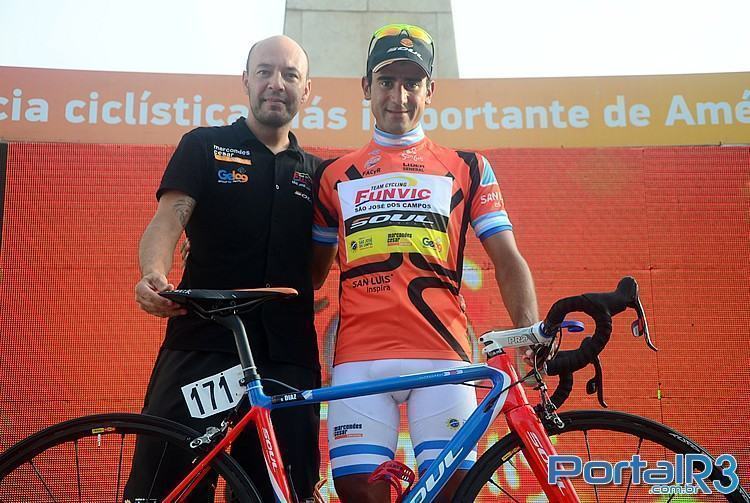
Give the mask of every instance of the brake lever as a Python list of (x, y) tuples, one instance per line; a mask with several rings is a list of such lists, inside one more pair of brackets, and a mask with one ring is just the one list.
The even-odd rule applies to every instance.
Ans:
[(633, 308), (636, 312), (638, 318), (631, 323), (631, 331), (634, 336), (637, 337), (643, 336), (644, 337), (648, 347), (655, 352), (658, 350), (651, 340), (649, 330), (644, 311), (639, 297), (636, 293), (635, 299), (627, 306)]
[(598, 354), (591, 362), (595, 370), (595, 375), (587, 382), (586, 387), (587, 394), (597, 393), (597, 398), (600, 404), (604, 408), (608, 408), (608, 406), (604, 400), (603, 393), (603, 372)]

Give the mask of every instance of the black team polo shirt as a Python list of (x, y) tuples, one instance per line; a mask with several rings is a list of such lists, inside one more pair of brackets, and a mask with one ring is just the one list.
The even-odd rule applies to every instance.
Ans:
[[(275, 155), (252, 134), (243, 117), (228, 126), (198, 128), (184, 135), (165, 170), (156, 198), (171, 190), (183, 192), (197, 201), (185, 230), (192, 246), (179, 288), (231, 289), (238, 288), (291, 287), (299, 291), (299, 296), (291, 300), (271, 301), (243, 317), (256, 359), (287, 362), (319, 369), (317, 340), (313, 319), (313, 292), (311, 280), (312, 177), (321, 159), (302, 151), (292, 133), (288, 149)], [(164, 347), (172, 349), (236, 352), (236, 347), (230, 331), (211, 321), (190, 314), (169, 319)]]

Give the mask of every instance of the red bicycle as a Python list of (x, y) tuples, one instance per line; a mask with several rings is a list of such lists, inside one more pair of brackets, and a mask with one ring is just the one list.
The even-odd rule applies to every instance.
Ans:
[[(177, 450), (192, 452), (195, 461), (167, 494), (139, 494), (140, 502), (194, 501), (189, 496), (198, 483), (208, 481), (214, 488), (212, 501), (260, 502), (252, 481), (228, 453), (234, 439), (251, 423), (257, 428), (276, 502), (298, 501), (277, 445), (270, 416), (271, 410), (376, 393), (447, 384), (459, 385), (485, 381), (492, 383), (480, 405), (417, 481), (405, 466), (389, 461), (373, 475), (391, 481), (401, 502), (432, 502), (448, 479), (482, 437), (499, 414), (503, 413), (510, 431), (485, 452), (467, 474), (453, 501), (549, 501), (558, 502), (605, 501), (724, 500), (750, 503), (749, 495), (740, 487), (736, 461), (728, 453), (715, 458), (682, 434), (651, 420), (625, 413), (605, 411), (556, 412), (572, 390), (574, 372), (592, 363), (596, 374), (587, 384), (587, 390), (603, 400), (601, 367), (598, 356), (610, 339), (612, 317), (630, 307), (637, 312), (632, 334), (644, 337), (653, 350), (635, 279), (623, 278), (614, 292), (586, 294), (556, 301), (544, 321), (527, 328), (489, 332), (480, 337), (489, 361), (485, 364), (311, 390), (292, 389), (280, 395), (266, 396), (252, 357), (244, 327), (238, 315), (268, 300), (295, 295), (291, 289), (267, 289), (236, 291), (192, 290), (165, 292), (165, 296), (234, 331), (242, 367), (241, 382), (251, 407), (246, 413), (239, 402), (221, 426), (201, 433), (162, 418), (133, 414), (105, 414), (74, 419), (40, 431), (0, 454), (0, 502), (54, 501), (123, 501), (135, 439), (145, 435), (163, 444), (162, 458)], [(563, 331), (582, 331), (582, 323), (565, 321), (566, 314), (581, 311), (593, 318), (597, 329), (574, 351), (557, 351)], [(520, 380), (503, 347), (533, 346), (535, 368)], [(521, 384), (524, 380), (533, 382), (541, 397), (538, 405), (531, 405)], [(220, 383), (210, 388), (212, 400), (234, 398)], [(543, 374), (561, 376), (558, 388), (549, 397)]]

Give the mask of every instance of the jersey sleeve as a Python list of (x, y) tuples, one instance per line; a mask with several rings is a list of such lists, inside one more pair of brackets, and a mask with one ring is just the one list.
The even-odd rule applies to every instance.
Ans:
[(173, 154), (166, 168), (156, 195), (158, 200), (163, 193), (172, 190), (183, 192), (195, 200), (199, 200), (203, 188), (206, 184), (205, 178), (207, 157), (204, 143), (194, 130), (184, 135)]
[(502, 231), (512, 230), (512, 225), (509, 219), (495, 174), (489, 162), (484, 156), (477, 154), (478, 159), (480, 183), (471, 202), (470, 214), (471, 218), (471, 224), (477, 237), (482, 240)]
[(331, 177), (326, 175), (328, 166), (334, 161), (332, 160), (322, 162), (315, 174), (314, 181), (313, 223), (312, 238), (314, 243), (325, 246), (336, 246), (338, 243), (338, 212), (336, 202), (336, 197), (335, 182)]

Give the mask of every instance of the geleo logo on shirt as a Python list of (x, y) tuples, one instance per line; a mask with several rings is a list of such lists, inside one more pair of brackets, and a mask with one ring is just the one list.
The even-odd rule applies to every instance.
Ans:
[(244, 183), (248, 182), (248, 176), (245, 169), (241, 167), (235, 170), (227, 170), (223, 169), (217, 170), (218, 183)]

